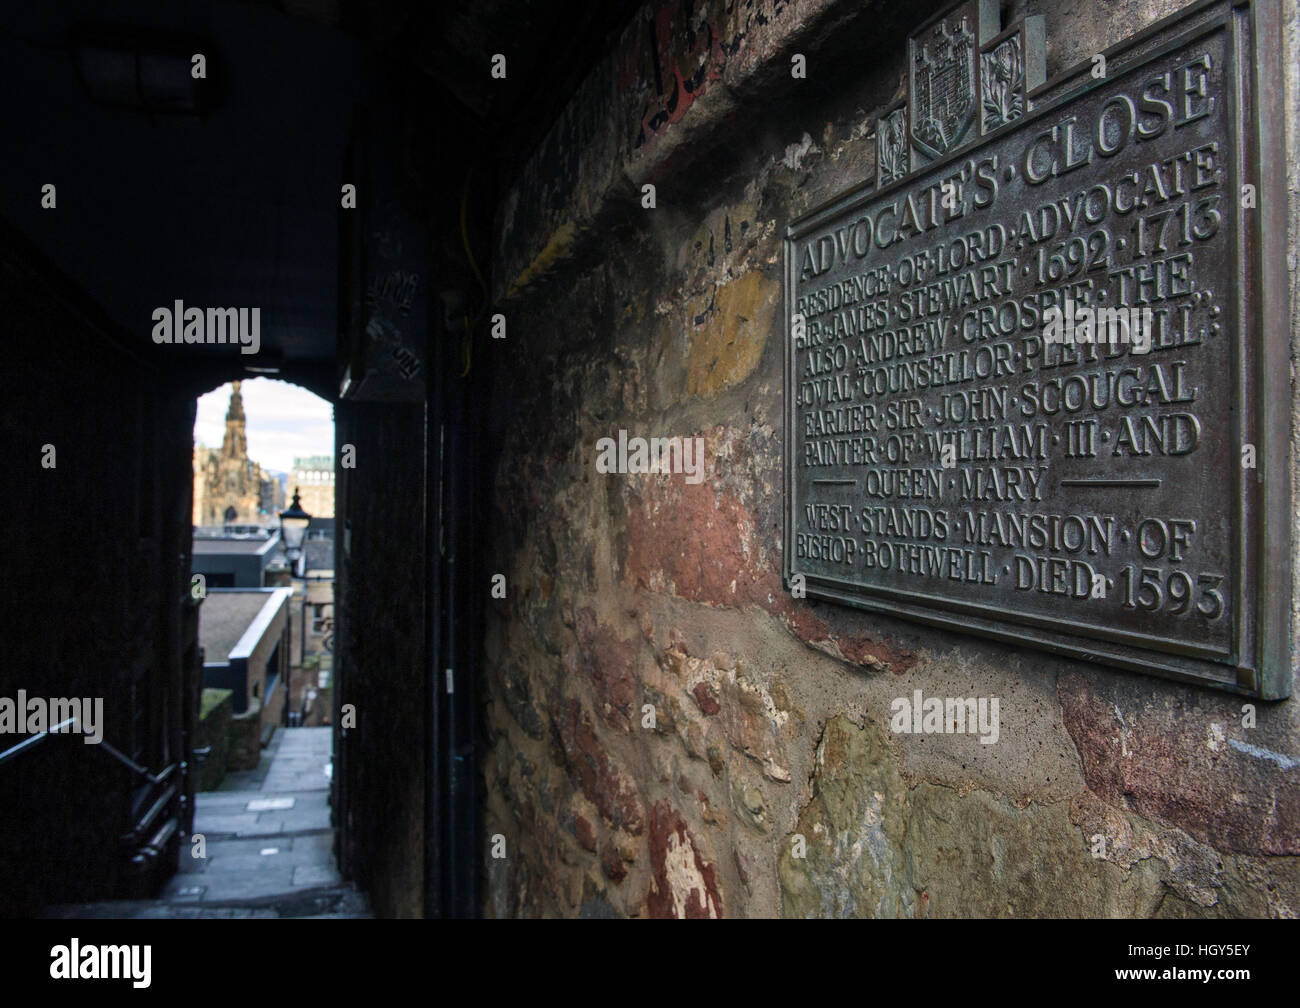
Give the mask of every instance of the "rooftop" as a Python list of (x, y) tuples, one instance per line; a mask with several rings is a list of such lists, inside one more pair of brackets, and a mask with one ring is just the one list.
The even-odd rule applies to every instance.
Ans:
[(248, 525), (231, 524), (218, 526), (194, 526), (194, 538), (266, 538), (278, 531), (278, 527), (269, 527), (257, 525)]
[(225, 662), (264, 609), (270, 606), (272, 614), (283, 602), (287, 589), (210, 589), (200, 609), (199, 628), (200, 643), (204, 649), (204, 662)]
[(252, 555), (261, 555), (278, 544), (278, 537), (270, 538), (254, 538), (233, 537), (229, 538), (194, 538), (193, 543), (193, 555), (229, 554)]

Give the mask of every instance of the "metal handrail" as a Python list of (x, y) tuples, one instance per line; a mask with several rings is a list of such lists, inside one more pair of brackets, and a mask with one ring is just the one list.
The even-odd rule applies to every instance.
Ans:
[[(78, 718), (73, 716), (54, 726), (33, 735), (0, 753), (0, 764), (37, 745), (52, 734), (60, 733), (64, 727), (78, 722)], [(158, 775), (152, 774), (106, 741), (101, 740), (95, 747), (104, 749), (121, 763), (153, 784), (160, 784), (167, 778), (174, 767), (169, 767)]]
[(19, 743), (0, 753), (0, 763), (41, 742), (52, 733), (58, 732), (65, 726), (77, 722), (77, 717), (70, 717), (52, 728), (36, 733)]

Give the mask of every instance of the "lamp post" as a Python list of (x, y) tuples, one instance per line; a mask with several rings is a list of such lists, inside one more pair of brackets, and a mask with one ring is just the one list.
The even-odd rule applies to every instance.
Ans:
[[(281, 533), (290, 570), (290, 577), (294, 577), (298, 562), (303, 553), (303, 540), (312, 516), (301, 507), (299, 490), (296, 486), (290, 507), (279, 513)], [(292, 700), (292, 655), (290, 650), (286, 679), (285, 725), (290, 725)], [(307, 593), (307, 581), (304, 569), (301, 579), (303, 584), (302, 599), (302, 635), (300, 643), (301, 658), (305, 662), (305, 636)]]

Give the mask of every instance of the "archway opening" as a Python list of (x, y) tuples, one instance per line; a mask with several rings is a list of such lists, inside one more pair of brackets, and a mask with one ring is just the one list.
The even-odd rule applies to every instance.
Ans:
[(332, 404), (299, 386), (266, 377), (226, 383), (197, 398), (194, 427), (192, 580), (199, 594), (198, 637), (202, 651), (201, 703), (196, 729), (197, 751), (205, 755), (196, 777), (194, 835), (204, 837), (203, 850), (184, 855), (165, 896), (192, 891), (202, 903), (244, 898), (290, 904), (342, 883), (334, 856), (333, 816), (335, 535), (334, 420)]

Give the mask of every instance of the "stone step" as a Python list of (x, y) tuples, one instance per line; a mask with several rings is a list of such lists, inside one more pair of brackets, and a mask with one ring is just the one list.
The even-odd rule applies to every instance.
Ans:
[(294, 835), (328, 829), (332, 826), (327, 792), (321, 791), (289, 791), (272, 794), (266, 792), (242, 791), (201, 793), (197, 796), (193, 831), (204, 836), (210, 842), (228, 837), (255, 838)]
[(328, 809), (330, 796), (325, 792), (311, 790), (269, 793), (264, 791), (218, 792), (201, 792), (196, 795), (196, 810), (200, 813), (207, 811), (237, 812), (299, 809)]
[(193, 845), (182, 853), (179, 871), (166, 885), (160, 895), (168, 903), (232, 904), (294, 897), (319, 887), (338, 887), (343, 882), (333, 856), (333, 833), (327, 828), (319, 828), (293, 835), (267, 834), (241, 839), (211, 839), (205, 845), (205, 858), (195, 858)]
[(338, 885), (216, 903), (175, 903), (163, 901), (125, 900), (59, 906), (48, 909), (46, 916), (54, 919), (221, 918), (369, 918), (373, 916), (363, 895), (351, 886)]
[(205, 844), (206, 858), (193, 857), (194, 845), (182, 851), (178, 874), (192, 876), (250, 872), (273, 868), (332, 865), (333, 836), (329, 830), (317, 830), (308, 833), (239, 839), (212, 840)]

